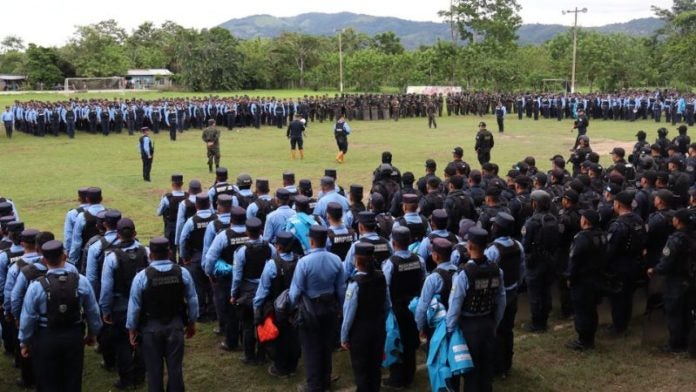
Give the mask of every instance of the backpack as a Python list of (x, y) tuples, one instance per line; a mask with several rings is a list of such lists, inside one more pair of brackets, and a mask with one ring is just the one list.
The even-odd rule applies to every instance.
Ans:
[(262, 221), (265, 225), (266, 218), (274, 209), (272, 204), (270, 200), (266, 200), (262, 198), (256, 198), (255, 202), (258, 208), (257, 210), (256, 217)]
[(377, 228), (376, 233), (382, 237), (386, 238), (390, 238), (394, 221), (394, 217), (387, 212), (385, 213), (381, 213), (376, 216)]

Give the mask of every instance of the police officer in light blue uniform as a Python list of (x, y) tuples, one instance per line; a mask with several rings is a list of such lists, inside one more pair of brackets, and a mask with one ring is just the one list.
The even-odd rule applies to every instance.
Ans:
[[(213, 223), (207, 226), (203, 238), (203, 245), (202, 260), (204, 271), (205, 269), (205, 256), (216, 235), (229, 227), (232, 207), (232, 196), (226, 195), (219, 195), (217, 208), (216, 219)], [(238, 206), (233, 208), (239, 208)]]
[(179, 246), (180, 242), (179, 240), (181, 232), (185, 223), (190, 217), (196, 213), (195, 204), (197, 194), (202, 193), (202, 186), (199, 180), (194, 179), (189, 182), (188, 194), (189, 194), (188, 198), (179, 203), (177, 213), (175, 229), (175, 246)]
[(338, 203), (342, 206), (344, 214), (350, 209), (350, 205), (347, 199), (336, 191), (335, 180), (331, 177), (325, 176), (321, 178), (320, 183), (322, 194), (314, 209), (314, 214), (321, 217), (322, 219), (326, 220), (326, 209), (328, 204), (332, 202)]
[(297, 253), (305, 254), (309, 252), (309, 230), (311, 226), (319, 224), (314, 216), (310, 215), (309, 204), (310, 199), (307, 196), (299, 195), (294, 198), (294, 207), (296, 214), (287, 220), (285, 231), (291, 232), (297, 239), (300, 245), (297, 250)]
[[(256, 192), (257, 200), (250, 204), (249, 205), (246, 210), (246, 215), (247, 219), (254, 217), (259, 217), (265, 224), (266, 214), (271, 208), (260, 208), (263, 206), (272, 207), (271, 203), (273, 199), (269, 194), (269, 184), (268, 179), (256, 178)], [(258, 215), (260, 210), (263, 210), (264, 215), (262, 217)]]
[(487, 259), (483, 252), (488, 240), (488, 232), (478, 227), (469, 229), (467, 247), (471, 258), (453, 280), (452, 287), (446, 319), (448, 332), (452, 332), (456, 327), (460, 328), (469, 348), (469, 352), (475, 367), (464, 375), (467, 390), (470, 386), (475, 390), (491, 391), (494, 368), (495, 342), (495, 330), (503, 317), (506, 301), (503, 272), (498, 266)]
[(13, 129), (15, 122), (15, 117), (10, 108), (9, 106), (6, 106), (5, 110), (2, 114), (1, 118), (6, 131), (6, 135), (9, 139), (10, 138), (12, 137)]
[(416, 309), (415, 318), (416, 323), (421, 339), (428, 337), (431, 332), (427, 328), (426, 312), (431, 301), (437, 293), (440, 297), (440, 303), (447, 307), (449, 303), (449, 297), (452, 286), (453, 277), (457, 269), (449, 262), (453, 244), (447, 240), (442, 238), (435, 238), (432, 243), (433, 253), (432, 257), (437, 266), (435, 270), (425, 279), (417, 305)]
[[(382, 262), (393, 254), (393, 250), (389, 241), (380, 236), (375, 232), (376, 224), (374, 212), (364, 211), (358, 214), (359, 227), (359, 238), (351, 247), (348, 251), (344, 260), (344, 272), (347, 278), (352, 277), (356, 272), (354, 263), (355, 247), (359, 242), (369, 242), (375, 245), (374, 256), (378, 267)], [(378, 244), (381, 249), (377, 248)]]
[[(95, 217), (94, 221), (96, 221), (96, 214), (106, 208), (101, 204), (102, 198), (102, 193), (100, 188), (96, 187), (89, 187), (87, 193), (87, 200), (89, 204), (76, 218), (73, 230), (73, 237), (71, 242), (71, 246), (68, 257), (68, 262), (74, 265), (79, 261), (81, 250), (88, 239), (97, 232), (96, 227), (91, 227), (92, 217)], [(90, 223), (90, 227), (85, 227), (88, 222), (85, 214), (89, 214), (91, 216), (89, 220)]]
[[(196, 216), (202, 219), (212, 221), (213, 214), (209, 205), (209, 200), (207, 200), (207, 195), (200, 194), (196, 196), (196, 213), (194, 217), (188, 218), (182, 228), (179, 238), (179, 250), (180, 254), (183, 259), (190, 259), (192, 256), (191, 249), (187, 249), (187, 241), (193, 232), (198, 229), (193, 219)], [(193, 252), (197, 250), (202, 252), (202, 249), (193, 249)], [(206, 227), (203, 229), (207, 229), (207, 225)]]
[(264, 352), (256, 339), (254, 325), (253, 300), (259, 285), (259, 280), (265, 265), (275, 254), (275, 248), (266, 241), (260, 238), (263, 223), (257, 218), (252, 218), (246, 221), (246, 226), (248, 241), (234, 252), (234, 262), (230, 295), (230, 304), (237, 306), (238, 317), (241, 321), (244, 353), (241, 359), (244, 364), (255, 365), (264, 361)]
[[(22, 357), (32, 357), (38, 390), (52, 390), (58, 386), (67, 391), (81, 391), (84, 356), (84, 344), (93, 345), (101, 326), (98, 307), (94, 294), (86, 278), (65, 268), (65, 257), (62, 242), (53, 240), (46, 243), (42, 246), (43, 257), (49, 269), (45, 276), (30, 284), (24, 300), (21, 315), (19, 337)], [(87, 335), (83, 334), (85, 318), (87, 322)]]
[(271, 213), (267, 216), (263, 233), (263, 239), (271, 243), (275, 243), (275, 237), (279, 232), (284, 230), (288, 220), (296, 214), (294, 210), (290, 208), (290, 193), (286, 188), (281, 188), (276, 191), (276, 198), (277, 206), (276, 210)]
[(168, 380), (167, 391), (184, 391), (182, 364), (184, 352), (184, 326), (187, 338), (193, 337), (196, 331), (195, 322), (198, 317), (198, 299), (192, 277), (187, 270), (172, 263), (169, 259), (169, 244), (167, 238), (157, 237), (150, 240), (150, 265), (136, 275), (132, 282), (128, 305), (126, 327), (129, 332), (129, 338), (132, 345), (141, 345), (147, 372), (148, 391), (165, 391), (163, 379), (163, 366), (166, 360)]
[(438, 237), (448, 239), (452, 244), (456, 244), (460, 242), (460, 238), (447, 230), (448, 215), (444, 209), (437, 209), (439, 210), (434, 210), (431, 216), (431, 227), (433, 228), (432, 232), (423, 238), (418, 248), (417, 253), (426, 263), (426, 267), (430, 270), (434, 268), (431, 258), (431, 244), (433, 239)]
[(118, 244), (111, 248), (105, 256), (103, 270), (101, 276), (101, 291), (99, 299), (99, 303), (104, 323), (111, 326), (108, 342), (115, 352), (115, 360), (119, 374), (119, 378), (113, 385), (118, 389), (125, 389), (134, 387), (144, 379), (144, 365), (140, 351), (131, 346), (128, 337), (128, 332), (125, 327), (128, 299), (131, 284), (135, 274), (148, 266), (148, 250), (135, 239), (136, 234), (134, 222), (128, 218), (122, 218), (117, 222)]
[(90, 245), (87, 251), (86, 276), (92, 286), (95, 296), (99, 296), (100, 292), (101, 273), (105, 255), (110, 248), (118, 244), (117, 225), (122, 216), (119, 210), (107, 210), (104, 216), (104, 226), (106, 230), (101, 240), (97, 241)]
[(300, 259), (295, 270), (289, 292), (289, 299), (292, 306), (299, 305), (306, 301), (310, 303), (316, 317), (316, 324), (307, 320), (299, 322), (299, 331), (305, 365), (307, 384), (297, 389), (304, 391), (323, 391), (329, 389), (332, 369), (332, 359), (331, 355), (334, 343), (336, 323), (336, 314), (343, 304), (345, 293), (345, 277), (340, 257), (326, 251), (327, 228), (316, 224), (310, 228), (310, 244), (311, 250), (309, 254)]
[(36, 251), (36, 238), (40, 231), (33, 229), (26, 229), (21, 232), (20, 237), (20, 244), (24, 251), (22, 255), (10, 260), (11, 264), (7, 272), (3, 290), (3, 303), (5, 316), (12, 319), (12, 307), (11, 305), (12, 291), (20, 271), (25, 265), (37, 263), (41, 256)]
[(64, 223), (64, 229), (63, 233), (64, 243), (64, 248), (69, 250), (71, 246), (72, 236), (75, 221), (79, 213), (83, 212), (88, 205), (86, 197), (88, 188), (87, 187), (83, 187), (78, 189), (78, 196), (79, 206), (68, 211), (65, 218)]

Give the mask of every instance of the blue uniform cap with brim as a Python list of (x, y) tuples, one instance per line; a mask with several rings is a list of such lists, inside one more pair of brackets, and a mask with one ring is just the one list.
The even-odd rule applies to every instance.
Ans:
[(155, 237), (150, 240), (149, 247), (151, 252), (160, 253), (167, 252), (169, 249), (169, 242), (167, 238), (163, 237)]
[(122, 215), (120, 211), (114, 209), (110, 209), (105, 212), (104, 218), (105, 222), (107, 222), (112, 225), (116, 225), (118, 222), (122, 217)]
[(586, 218), (590, 223), (593, 227), (599, 224), (600, 220), (600, 216), (598, 212), (591, 209), (587, 209), (583, 210), (580, 210), (579, 212), (581, 216)]
[(358, 215), (358, 222), (364, 224), (376, 223), (375, 218), (376, 217), (375, 213), (374, 213), (370, 211), (361, 211)]
[(324, 174), (325, 176), (334, 178), (335, 179), (337, 175), (337, 170), (335, 169), (325, 169)]
[(244, 225), (246, 220), (246, 211), (244, 208), (237, 206), (231, 208), (230, 215), (230, 222), (235, 225)]
[(1, 228), (6, 230), (9, 223), (15, 221), (15, 217), (13, 216), (3, 216), (5, 217), (0, 217), (0, 226)]
[(123, 218), (118, 221), (117, 228), (117, 230), (119, 233), (130, 230), (131, 231), (135, 230), (135, 225), (133, 221), (129, 218)]
[(290, 232), (284, 231), (280, 232), (276, 235), (276, 243), (281, 245), (281, 246), (285, 248), (289, 248), (293, 244), (295, 239), (294, 235)]
[(306, 207), (309, 205), (310, 201), (311, 200), (307, 197), (303, 195), (298, 195), (294, 197), (294, 202), (297, 208), (298, 207)]
[(223, 194), (218, 196), (217, 201), (218, 205), (224, 207), (231, 207), (232, 205), (232, 201), (233, 199), (231, 195)]
[(291, 194), (287, 189), (283, 188), (279, 188), (276, 192), (276, 198), (280, 200), (289, 200), (291, 195)]
[(192, 190), (201, 190), (202, 188), (201, 182), (198, 180), (194, 180), (196, 179), (189, 181), (189, 189)]
[(437, 209), (432, 212), (432, 213), (431, 217), (432, 221), (440, 227), (442, 227), (447, 224), (448, 217), (447, 212), (443, 209)]
[(473, 227), (469, 229), (468, 234), (467, 241), (471, 243), (475, 244), (481, 247), (485, 247), (488, 242), (488, 233), (485, 229), (478, 227)]
[(25, 226), (24, 227), (24, 222), (18, 221), (13, 221), (8, 223), (7, 228), (8, 232), (18, 233), (23, 231)]
[(362, 195), (364, 191), (364, 187), (362, 185), (358, 184), (353, 184), (351, 185), (350, 186), (349, 193), (355, 195)]
[(249, 230), (259, 230), (262, 228), (263, 224), (261, 220), (255, 217), (246, 220), (245, 225), (248, 231)]
[(12, 204), (8, 202), (4, 202), (0, 203), (0, 216), (4, 216), (11, 215), (13, 212)]
[(418, 203), (418, 196), (415, 194), (404, 194), (402, 197), (402, 202), (405, 204), (414, 204)]
[(174, 183), (179, 184), (183, 184), (183, 176), (184, 175), (176, 173), (178, 174), (172, 174), (171, 177), (171, 182)]
[(374, 253), (374, 245), (370, 243), (364, 242), (357, 242), (354, 247), (355, 255), (358, 256), (372, 256)]
[(327, 213), (334, 215), (340, 212), (342, 212), (342, 207), (339, 203), (335, 202), (329, 202), (327, 206)]
[(493, 223), (500, 227), (505, 229), (514, 227), (515, 221), (513, 217), (513, 216), (508, 213), (504, 212), (498, 212), (496, 216), (492, 218), (491, 219), (491, 223)]
[(36, 239), (36, 238), (39, 234), (39, 231), (35, 229), (26, 229), (21, 232), (20, 237), (20, 241), (23, 242), (31, 244), (35, 243)]
[(319, 225), (312, 225), (310, 228), (309, 232), (309, 236), (310, 238), (314, 238), (316, 240), (325, 240), (328, 234), (328, 229), (323, 226)]
[(439, 238), (434, 238), (432, 241), (432, 251), (437, 253), (440, 254), (448, 254), (451, 252), (453, 245), (450, 241), (444, 238), (438, 237)]
[(400, 243), (410, 243), (411, 241), (411, 234), (410, 229), (406, 226), (398, 226), (392, 229), (392, 239), (397, 242)]
[(335, 182), (334, 178), (327, 176), (325, 176), (321, 178), (320, 183), (321, 185), (326, 186), (331, 186), (335, 184)]
[(63, 245), (61, 241), (52, 240), (44, 243), (41, 247), (42, 254), (47, 258), (54, 258), (60, 256), (64, 251)]

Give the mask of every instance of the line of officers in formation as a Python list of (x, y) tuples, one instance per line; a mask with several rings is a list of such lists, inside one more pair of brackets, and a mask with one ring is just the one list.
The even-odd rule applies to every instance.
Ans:
[[(349, 350), (358, 390), (373, 391), (383, 386), (398, 388), (414, 385), (417, 347), (433, 338), (432, 301), (446, 307), (446, 332), (462, 331), (475, 367), (464, 375), (465, 390), (490, 390), (494, 375), (507, 376), (511, 368), (518, 292), (526, 288), (532, 320), (523, 327), (531, 333), (547, 331), (553, 285), (558, 286), (563, 316), (573, 315), (577, 338), (566, 345), (573, 350), (593, 349), (598, 326), (597, 305), (602, 297), (609, 298), (612, 322), (607, 331), (613, 337), (628, 333), (635, 289), (648, 284), (648, 311), (662, 310), (668, 318), (669, 339), (663, 350), (680, 353), (689, 347), (689, 332), (693, 330), (696, 227), (693, 169), (696, 158), (696, 144), (688, 144), (688, 157), (671, 146), (635, 168), (625, 160), (622, 148), (612, 150), (613, 165), (604, 169), (584, 136), (569, 161), (581, 161), (571, 175), (562, 156), (553, 156), (549, 173), (538, 172), (534, 157), (527, 157), (502, 177), (496, 164), (486, 162), (478, 171), (463, 160), (462, 148), (456, 148), (440, 179), (435, 161), (427, 160), (422, 178), (396, 168), (388, 151), (374, 172), (366, 206), (363, 185), (338, 186), (336, 170), (326, 169), (315, 198), (311, 180), (295, 181), (294, 173), (282, 173), (283, 186), (271, 193), (269, 181), (242, 174), (230, 182), (226, 168), (217, 168), (215, 183), (205, 192), (200, 181), (191, 179), (185, 192), (183, 175), (172, 175), (172, 191), (163, 196), (156, 213), (164, 218), (164, 236), (151, 239), (148, 249), (137, 242), (134, 222), (102, 204), (101, 189), (93, 187), (78, 190), (80, 205), (67, 212), (62, 244), (49, 233), (25, 228), (9, 200), (0, 203), (3, 251), (0, 255), (0, 282), (4, 289), (3, 341), (6, 352), (14, 354), (25, 386), (36, 384), (40, 390), (80, 390), (84, 343), (98, 342), (105, 369), (118, 369), (117, 388), (130, 389), (147, 377), (148, 390), (163, 391), (163, 362), (168, 368), (167, 390), (183, 390), (183, 339), (195, 335), (196, 322), (218, 321), (214, 332), (223, 337), (220, 349), (241, 352), (240, 362), (253, 367), (272, 359), (267, 373), (278, 378), (294, 375), (302, 352), (307, 382), (297, 390), (328, 391), (333, 379), (331, 353), (339, 346)], [(392, 311), (397, 323), (402, 347), (384, 382), (379, 372), (386, 342), (385, 320)], [(270, 317), (279, 332), (268, 342), (260, 338)], [(646, 159), (639, 140), (634, 153)], [(461, 380), (452, 378), (452, 388)]]
[(657, 122), (665, 121), (674, 124), (683, 121), (693, 126), (696, 96), (670, 91), (627, 90), (616, 93), (569, 94), (539, 93), (504, 93), (470, 92), (426, 95), (418, 94), (343, 94), (289, 98), (237, 96), (231, 97), (177, 98), (164, 98), (150, 101), (141, 99), (87, 100), (73, 100), (54, 102), (29, 101), (7, 106), (1, 117), (9, 138), (14, 128), (37, 136), (66, 134), (73, 138), (76, 130), (107, 135), (111, 132), (121, 133), (125, 128), (131, 134), (145, 126), (158, 133), (160, 129), (168, 129), (172, 139), (185, 129), (196, 128), (202, 129), (210, 118), (227, 128), (268, 126), (285, 127), (298, 113), (308, 121), (330, 122), (342, 115), (349, 120), (397, 120), (401, 118), (428, 117), (434, 123), (435, 116), (449, 115), (482, 115), (493, 114), (502, 118), (509, 113), (516, 113), (519, 118), (550, 119), (577, 118), (578, 111), (582, 109), (592, 118), (622, 120), (653, 119)]

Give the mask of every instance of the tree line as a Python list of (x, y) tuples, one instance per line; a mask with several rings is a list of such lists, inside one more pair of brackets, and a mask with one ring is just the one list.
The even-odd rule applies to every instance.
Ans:
[[(236, 39), (228, 30), (219, 27), (198, 30), (184, 27), (169, 21), (159, 25), (146, 21), (129, 33), (114, 20), (106, 20), (92, 25), (78, 26), (69, 42), (60, 47), (45, 47), (30, 43), (26, 45), (18, 36), (8, 36), (0, 42), (0, 73), (28, 75), (27, 88), (46, 87), (62, 84), (65, 77), (104, 77), (125, 75), (130, 68), (166, 68), (175, 73), (175, 81), (183, 88), (194, 91), (214, 91), (281, 88), (336, 89), (339, 81), (339, 36), (315, 36), (288, 31), (275, 38)], [(516, 33), (522, 22), (516, 0), (458, 0), (439, 14), (452, 28), (452, 40), (440, 40), (432, 45), (406, 51), (393, 31), (370, 36), (348, 28), (340, 32), (345, 86), (348, 91), (379, 91), (385, 88), (402, 89), (409, 85), (456, 85), (471, 89), (504, 90), (538, 90), (561, 87), (547, 84), (549, 79), (569, 79), (572, 55), (572, 31), (562, 32), (544, 44), (519, 46)], [(654, 8), (655, 14), (665, 21), (665, 27), (649, 37), (638, 37), (621, 34), (608, 34), (578, 29), (577, 83), (593, 91), (611, 91), (629, 87), (652, 86), (688, 89), (696, 83), (696, 61), (693, 53), (696, 46), (696, 0), (676, 0), (670, 9)]]

